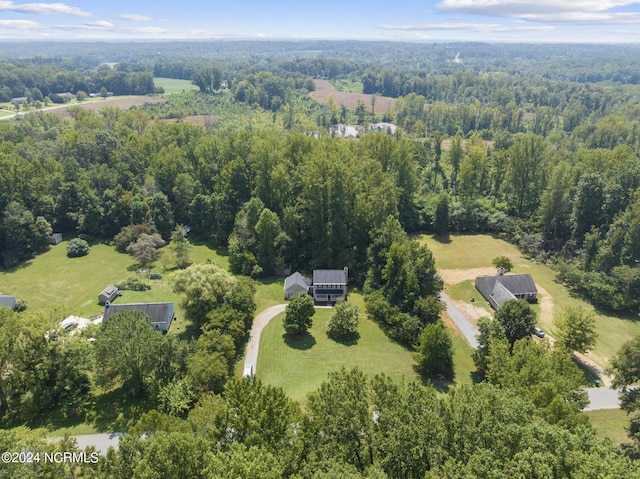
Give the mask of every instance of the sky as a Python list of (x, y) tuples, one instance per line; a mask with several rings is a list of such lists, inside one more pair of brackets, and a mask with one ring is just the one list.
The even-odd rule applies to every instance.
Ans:
[(640, 0), (350, 0), (317, 2), (297, 0), (212, 0), (206, 1), (122, 0), (46, 2), (29, 3), (7, 0), (0, 0), (0, 40), (163, 40), (246, 39), (342, 39), (432, 42), (441, 41), (521, 42), (534, 43), (570, 42), (575, 43), (640, 43)]

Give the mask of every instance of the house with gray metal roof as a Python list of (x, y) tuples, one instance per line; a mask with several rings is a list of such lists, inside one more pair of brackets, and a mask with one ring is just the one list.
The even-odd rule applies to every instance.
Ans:
[(532, 277), (530, 274), (517, 274), (511, 275), (499, 274), (494, 276), (478, 276), (475, 281), (475, 287), (490, 304), (493, 308), (497, 310), (507, 301), (511, 299), (523, 299), (529, 301), (536, 301), (538, 292)]
[(3, 306), (13, 310), (15, 309), (17, 303), (17, 299), (16, 296), (6, 295), (0, 293), (0, 306)]
[(335, 304), (338, 298), (347, 299), (348, 268), (346, 267), (341, 270), (314, 270), (311, 286), (311, 291), (315, 303), (324, 304)]
[(151, 324), (154, 329), (159, 330), (165, 333), (169, 330), (170, 325), (175, 318), (175, 312), (173, 303), (169, 302), (159, 302), (157, 303), (138, 303), (110, 305), (106, 307), (104, 312), (103, 321), (107, 320), (114, 315), (124, 311), (141, 311), (148, 316)]
[(311, 283), (311, 279), (305, 277), (300, 273), (296, 271), (296, 272), (286, 278), (284, 284), (284, 298), (288, 301), (294, 294), (308, 294)]

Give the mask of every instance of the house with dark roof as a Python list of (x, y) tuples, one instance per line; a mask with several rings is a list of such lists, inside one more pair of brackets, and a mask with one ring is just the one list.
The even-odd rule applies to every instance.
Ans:
[(17, 303), (17, 300), (16, 296), (6, 295), (0, 293), (0, 307), (4, 306), (14, 311)]
[(475, 287), (490, 304), (493, 308), (497, 310), (507, 301), (513, 299), (523, 299), (532, 302), (537, 300), (538, 291), (530, 274), (520, 274), (506, 275), (501, 271), (498, 275), (492, 276), (478, 276), (475, 281)]
[(310, 291), (313, 297), (315, 303), (326, 304), (335, 304), (338, 298), (347, 299), (348, 267), (341, 270), (314, 270)]
[(154, 329), (159, 330), (166, 334), (172, 322), (175, 318), (175, 312), (173, 303), (169, 302), (159, 302), (157, 303), (139, 303), (110, 305), (105, 307), (103, 321), (107, 320), (115, 314), (125, 311), (141, 311), (150, 318), (150, 322)]
[(284, 298), (288, 301), (294, 294), (308, 294), (311, 283), (311, 279), (305, 277), (297, 271), (286, 278), (284, 284)]

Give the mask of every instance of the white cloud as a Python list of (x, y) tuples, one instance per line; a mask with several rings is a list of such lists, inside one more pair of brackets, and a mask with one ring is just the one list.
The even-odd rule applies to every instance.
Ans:
[(0, 28), (16, 29), (21, 30), (28, 30), (40, 28), (40, 26), (37, 22), (26, 20), (0, 20)]
[(640, 14), (633, 12), (615, 12), (610, 10), (619, 7), (625, 7), (640, 5), (640, 0), (573, 0), (569, 1), (555, 0), (442, 0), (437, 6), (440, 11), (456, 12), (486, 16), (519, 18), (528, 21), (540, 22), (596, 24), (604, 23), (615, 24), (625, 24), (640, 23)]
[(417, 24), (391, 25), (387, 24), (383, 25), (378, 25), (378, 28), (388, 30), (415, 31), (450, 30), (457, 30), (479, 32), (518, 32), (552, 30), (556, 27), (550, 26), (510, 26), (498, 24), (482, 23), (434, 23), (432, 24)]
[(72, 7), (62, 3), (37, 3), (15, 4), (11, 1), (0, 1), (0, 11), (10, 11), (22, 13), (45, 14), (63, 14), (82, 17), (88, 17), (92, 15), (76, 7)]
[(152, 18), (148, 16), (130, 13), (127, 13), (119, 15), (119, 18), (125, 20), (135, 22), (141, 22), (150, 21), (153, 19)]
[(87, 23), (84, 25), (94, 28), (113, 28), (114, 25), (107, 21), (101, 20), (99, 21)]

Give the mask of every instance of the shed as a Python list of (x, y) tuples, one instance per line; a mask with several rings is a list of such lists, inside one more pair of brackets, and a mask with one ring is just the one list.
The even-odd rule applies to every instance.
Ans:
[(118, 291), (117, 287), (113, 285), (108, 285), (98, 296), (99, 304), (106, 304), (107, 301), (113, 301), (117, 295)]
[(303, 275), (296, 271), (296, 272), (286, 278), (284, 284), (284, 297), (286, 300), (290, 299), (293, 295), (302, 293), (303, 294), (308, 294), (309, 287), (311, 283), (310, 279), (303, 276)]
[(104, 309), (103, 321), (106, 321), (115, 314), (125, 311), (140, 311), (149, 317), (150, 322), (154, 329), (159, 330), (165, 333), (168, 331), (172, 322), (175, 318), (175, 312), (173, 303), (169, 302), (160, 302), (156, 303), (138, 303), (110, 305)]
[(49, 237), (48, 242), (51, 245), (56, 245), (62, 242), (63, 238), (61, 233), (54, 233)]
[(16, 296), (15, 296), (0, 294), (0, 307), (5, 306), (3, 307), (8, 307), (9, 309), (14, 310), (16, 306), (17, 302)]

